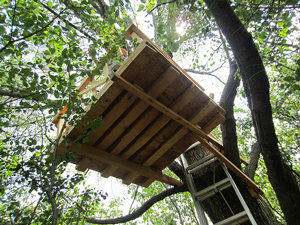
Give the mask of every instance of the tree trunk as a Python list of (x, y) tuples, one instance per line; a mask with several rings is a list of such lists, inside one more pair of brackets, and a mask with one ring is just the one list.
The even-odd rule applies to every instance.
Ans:
[[(222, 191), (222, 195), (218, 192), (217, 194), (203, 201), (202, 204), (205, 211), (214, 224), (215, 223), (225, 219), (233, 215), (231, 211), (232, 210), (234, 214), (236, 214), (244, 210), (237, 197), (232, 187)], [(276, 219), (272, 212), (257, 200), (252, 197), (249, 192), (247, 188), (247, 184), (233, 173), (231, 173), (232, 176), (248, 206), (252, 214), (258, 225), (275, 225), (279, 224)], [(195, 183), (198, 191), (203, 189), (213, 184), (213, 180), (215, 175), (215, 183), (227, 177), (223, 171), (223, 170), (218, 162), (216, 162), (215, 165), (213, 164), (197, 172), (194, 176)], [(186, 152), (185, 156), (189, 164), (191, 164), (207, 156), (210, 152), (206, 148), (201, 145), (199, 145), (194, 148)], [(242, 224), (251, 224), (249, 221)], [(230, 211), (229, 207), (232, 209)]]
[(230, 70), (228, 78), (222, 94), (220, 102), (220, 106), (226, 111), (225, 120), (221, 125), (222, 136), (224, 149), (224, 155), (233, 163), (241, 170), (241, 165), (237, 141), (236, 130), (236, 125), (234, 115), (234, 101), (237, 91), (237, 89), (240, 83), (240, 79), (235, 75), (237, 71), (237, 67), (236, 62), (230, 62)]
[[(223, 91), (220, 104), (226, 109), (226, 121), (221, 125), (222, 131), (225, 155), (233, 161), (236, 166), (240, 166), (239, 153), (237, 145), (237, 140), (234, 116), (233, 105), (236, 94), (236, 90), (239, 85), (239, 79), (235, 77), (235, 74), (237, 69), (235, 63), (231, 63), (231, 66), (228, 80)], [(223, 197), (220, 192), (210, 198), (203, 201), (203, 208), (214, 224), (215, 223), (225, 219), (233, 215), (231, 209), (235, 215), (236, 214), (244, 210), (232, 187), (222, 191)], [(274, 215), (267, 205), (261, 200), (256, 200), (250, 195), (246, 184), (238, 177), (233, 174), (232, 175), (239, 189), (254, 217), (258, 225), (269, 224), (275, 225), (279, 224)], [(195, 183), (198, 191), (203, 189), (227, 177), (226, 176), (219, 163), (214, 164), (216, 165), (211, 165), (203, 169), (196, 174), (194, 176)], [(200, 144), (194, 148), (186, 152), (185, 156), (189, 164), (196, 162), (211, 153), (204, 147)], [(184, 181), (183, 173), (175, 162), (168, 167)]]
[(212, 13), (215, 19), (230, 45), (234, 53), (235, 58), (238, 64), (243, 81), (244, 88), (246, 93), (258, 141), (267, 169), (269, 179), (275, 191), (287, 223), (296, 225), (300, 224), (300, 191), (296, 180), (288, 166), (284, 162), (280, 153), (277, 142), (278, 142), (272, 118), (272, 114), (269, 96), (269, 85), (268, 78), (258, 51), (252, 39), (251, 35), (245, 28), (234, 12), (227, 0), (205, 0), (205, 2)]

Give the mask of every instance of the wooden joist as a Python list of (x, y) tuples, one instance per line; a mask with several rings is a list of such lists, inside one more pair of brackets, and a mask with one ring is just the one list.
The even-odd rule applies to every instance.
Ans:
[(104, 151), (86, 144), (81, 144), (81, 148), (79, 149), (76, 143), (71, 143), (67, 145), (69, 146), (67, 148), (78, 154), (82, 154), (82, 151), (84, 151), (84, 155), (89, 158), (110, 164), (129, 171), (133, 172), (138, 173), (145, 176), (165, 183), (176, 186), (184, 184), (182, 182), (173, 178), (167, 176), (161, 173), (161, 171), (158, 171), (152, 168), (143, 166), (140, 165), (124, 159), (121, 157), (116, 156), (112, 154), (110, 154)]
[(140, 90), (123, 78), (116, 74), (113, 74), (112, 78), (111, 78), (114, 82), (118, 84), (144, 101), (158, 110), (184, 126), (189, 129), (193, 132), (199, 135), (204, 138), (205, 138), (218, 147), (221, 148), (223, 147), (221, 143), (216, 139), (212, 137), (211, 137), (206, 133), (173, 111), (168, 108), (152, 97), (144, 92)]

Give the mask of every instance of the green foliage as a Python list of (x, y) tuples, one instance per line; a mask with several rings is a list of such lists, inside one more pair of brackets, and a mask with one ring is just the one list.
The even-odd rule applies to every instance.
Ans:
[[(126, 42), (123, 35), (124, 27), (130, 23), (132, 18), (150, 11), (159, 3), (164, 3), (152, 11), (153, 23), (144, 19), (145, 23), (154, 28), (156, 43), (179, 60), (187, 59), (189, 68), (198, 70), (204, 74), (216, 71), (228, 61), (233, 59), (233, 55), (203, 1), (177, 1), (171, 4), (164, 4), (168, 1), (143, 0), (136, 2), (117, 0), (111, 1), (109, 6), (95, 8), (95, 1), (86, 0), (78, 1), (30, 1), (22, 0), (14, 1), (2, 0), (0, 4), (0, 125), (1, 129), (0, 138), (0, 223), (33, 224), (49, 224), (53, 216), (54, 207), (50, 200), (54, 198), (58, 213), (57, 223), (61, 224), (74, 224), (86, 217), (116, 217), (125, 213), (120, 209), (125, 200), (118, 197), (107, 206), (103, 201), (106, 197), (104, 193), (97, 191), (85, 184), (86, 174), (78, 173), (71, 170), (67, 163), (76, 159), (71, 152), (52, 161), (51, 156), (58, 140), (55, 138), (54, 127), (51, 122), (54, 116), (67, 104), (68, 110), (60, 118), (67, 119), (70, 126), (78, 124), (84, 111), (81, 105), (92, 105), (95, 100), (92, 96), (78, 96), (76, 88), (86, 76), (101, 78), (103, 67), (101, 61), (107, 61), (110, 57), (118, 61), (122, 60), (116, 50), (125, 45), (129, 53), (135, 44)], [(249, 1), (237, 0), (231, 4), (238, 16), (251, 33), (260, 52), (269, 75), (270, 83), (270, 95), (280, 147), (286, 163), (294, 170), (296, 174), (300, 174), (299, 153), (300, 120), (299, 115), (300, 69), (299, 46), (299, 28), (295, 18), (299, 17), (297, 1)], [(179, 224), (181, 215), (184, 224), (195, 224), (192, 203), (187, 193), (164, 199), (145, 213), (141, 219), (126, 224), (146, 224)], [(248, 158), (251, 145), (256, 141), (249, 111), (246, 107), (245, 93), (241, 88), (236, 108), (237, 132), (241, 157)], [(274, 210), (280, 212), (276, 197), (268, 182), (264, 163), (261, 158), (255, 180), (263, 188), (270, 203)], [(154, 195), (167, 188), (156, 182), (146, 189), (139, 189), (136, 194), (135, 208)], [(76, 140), (78, 147), (89, 142), (88, 136), (98, 127), (104, 125), (101, 116), (92, 121), (88, 118), (83, 118), (85, 123), (90, 129)], [(135, 196), (135, 186), (129, 186), (129, 194)], [(96, 59), (101, 60), (97, 64), (98, 69), (94, 69)], [(181, 26), (184, 32), (177, 32)], [(222, 80), (227, 78), (220, 76)]]

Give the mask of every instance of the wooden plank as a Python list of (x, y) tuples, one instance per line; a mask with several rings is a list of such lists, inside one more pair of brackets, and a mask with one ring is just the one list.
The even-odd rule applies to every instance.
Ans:
[(182, 73), (195, 84), (203, 91), (204, 91), (204, 88), (200, 85), (185, 71), (168, 55), (157, 45), (153, 42), (138, 28), (132, 23), (126, 30), (125, 38), (127, 38), (133, 32), (145, 41), (145, 40), (156, 50), (162, 54), (170, 63)]
[(83, 157), (79, 162), (78, 165), (77, 163), (75, 169), (79, 171), (84, 172), (89, 167), (91, 163), (91, 159), (87, 157)]
[[(139, 137), (134, 140), (135, 144), (131, 145), (129, 150), (125, 152), (122, 156), (123, 157), (127, 159), (130, 157), (139, 149), (144, 145), (157, 133), (172, 119), (164, 114), (161, 114), (156, 120), (151, 123), (149, 127), (143, 131)], [(170, 107), (173, 111), (177, 112), (183, 109), (195, 95), (192, 91), (193, 89), (198, 88), (194, 85), (191, 85), (182, 95), (178, 97), (175, 101)]]
[[(147, 44), (147, 41), (143, 41), (142, 43), (138, 45), (138, 46), (133, 53), (131, 53), (129, 57), (124, 61), (123, 62), (116, 72), (116, 74), (121, 75), (132, 63), (136, 71), (140, 71), (146, 63), (148, 63), (151, 58), (158, 52), (155, 50)], [(134, 78), (132, 77), (126, 77), (126, 79), (131, 80)]]
[[(95, 103), (95, 107), (92, 111), (88, 106), (88, 111), (85, 115), (91, 119), (94, 119), (102, 115), (102, 113), (106, 110), (107, 106), (111, 104), (114, 100), (123, 90), (119, 85), (115, 85), (113, 81), (109, 80), (97, 95), (95, 97), (99, 100)], [(77, 127), (70, 129), (68, 137), (76, 138), (79, 136), (78, 135), (82, 134), (85, 129), (86, 131), (86, 127), (83, 122), (79, 124), (78, 123)]]
[[(122, 179), (122, 183), (126, 185), (130, 185), (132, 183), (136, 183), (137, 178), (139, 177), (139, 174), (134, 173), (130, 173)], [(145, 181), (140, 184), (141, 186), (146, 188), (150, 186), (155, 180), (153, 179), (147, 178), (149, 179), (143, 180)]]
[(213, 129), (223, 122), (225, 121), (225, 117), (219, 113), (217, 113), (212, 119), (208, 121), (205, 125), (201, 127), (203, 131), (207, 132), (205, 133), (210, 133)]
[(199, 134), (192, 133), (193, 136), (201, 143), (210, 151), (215, 155), (230, 169), (241, 178), (256, 192), (261, 195), (263, 195), (263, 191), (247, 176), (238, 168), (229, 160), (221, 153), (220, 153), (218, 149), (217, 149), (206, 140), (198, 135)]
[(93, 147), (86, 144), (81, 144), (81, 149), (78, 149), (77, 144), (72, 142), (68, 144), (68, 148), (78, 154), (83, 154), (86, 156), (102, 162), (117, 166), (118, 167), (122, 169), (130, 171), (162, 182), (168, 184), (175, 186), (182, 185), (182, 181), (177, 180), (173, 178), (167, 176), (158, 171), (153, 169), (149, 167), (142, 166), (114, 155)]
[(79, 91), (79, 95), (83, 95), (91, 91), (100, 86), (104, 84), (108, 81), (108, 78), (105, 78), (98, 81), (99, 82), (94, 83), (89, 87), (86, 88), (80, 92)]
[(194, 120), (199, 122), (196, 123), (200, 123), (208, 114), (209, 116), (209, 113), (217, 107), (219, 107), (211, 101), (209, 100), (207, 100), (195, 113)]
[[(148, 94), (156, 98), (157, 97), (179, 76), (179, 73), (171, 67), (169, 67), (155, 82), (148, 90)], [(111, 131), (112, 132), (113, 132), (115, 137), (121, 135), (120, 131), (121, 132), (125, 131), (125, 129), (120, 129), (120, 127), (127, 127), (135, 121), (144, 111), (148, 106), (149, 105), (142, 101), (140, 101), (136, 106), (132, 108), (131, 113), (129, 111), (129, 114), (120, 122), (116, 128)], [(102, 170), (102, 176), (104, 177), (108, 177), (118, 168), (111, 166), (107, 166), (103, 172)], [(107, 144), (113, 142), (113, 140), (111, 140), (105, 139), (107, 140), (103, 140), (103, 143)], [(117, 154), (119, 154), (119, 150), (113, 150), (112, 153)], [(138, 123), (138, 127), (136, 129), (140, 130), (140, 128), (139, 128), (142, 124), (143, 123)], [(125, 137), (126, 139), (126, 136), (122, 138), (122, 141)], [(131, 136), (131, 138), (135, 137), (136, 136)], [(111, 139), (113, 137), (107, 137)], [(127, 159), (127, 158), (123, 156), (123, 157)], [(122, 150), (124, 149), (119, 148)]]
[(99, 138), (103, 134), (107, 131), (116, 120), (134, 103), (137, 98), (137, 97), (133, 95), (134, 94), (127, 92), (125, 95), (124, 92), (121, 92), (120, 97), (116, 103), (116, 99), (113, 103), (113, 106), (109, 108), (109, 111), (106, 111), (104, 116), (103, 117), (104, 126), (96, 128), (94, 133), (93, 134), (89, 136), (89, 145), (93, 145)]
[[(161, 145), (159, 147), (143, 164), (143, 166), (147, 165), (151, 165), (150, 166), (160, 157), (167, 151), (182, 137), (188, 132), (188, 129), (185, 128), (181, 126), (176, 130), (175, 131), (171, 136), (167, 138), (165, 142)], [(134, 176), (130, 177), (131, 181), (133, 182), (138, 176)]]
[[(151, 107), (149, 107), (143, 115), (139, 117), (129, 129), (127, 129), (125, 133), (118, 138), (119, 141), (116, 141), (116, 143), (112, 150), (111, 149), (111, 154), (117, 155), (127, 147), (131, 142), (133, 140), (150, 124), (153, 119), (158, 116), (160, 112), (155, 109)], [(110, 176), (110, 174), (114, 172), (117, 169), (110, 166), (103, 171), (105, 177), (106, 176)], [(98, 147), (103, 149), (102, 146), (106, 146), (106, 148), (109, 144), (103, 140)]]
[[(153, 121), (148, 128), (143, 130), (145, 131), (143, 132), (136, 138), (134, 140), (124, 151), (126, 152), (122, 154), (123, 158), (127, 159), (131, 156), (141, 147), (146, 143), (164, 126), (168, 123), (171, 119), (163, 114), (159, 117)], [(171, 107), (173, 110), (178, 111), (182, 109), (195, 95), (194, 90), (199, 90), (196, 86), (192, 84), (189, 88), (187, 88), (185, 92), (183, 92), (181, 96), (177, 98), (173, 104), (172, 103)], [(112, 166), (108, 166), (103, 172), (103, 176), (106, 177), (110, 176), (117, 168)], [(165, 84), (160, 82), (164, 82), (165, 79), (160, 79), (160, 80), (159, 84), (164, 86)], [(165, 89), (160, 87), (159, 89), (162, 92)], [(159, 95), (153, 91), (153, 95), (155, 96)], [(152, 94), (152, 90), (158, 90), (158, 89), (154, 88), (156, 89), (151, 89), (150, 94)]]
[[(179, 129), (175, 130), (175, 131), (163, 144), (159, 146), (153, 154), (144, 161), (143, 165), (146, 166), (150, 166), (152, 165), (162, 156), (180, 139), (189, 132), (188, 131), (185, 127), (180, 127)], [(207, 113), (209, 108), (211, 111), (215, 106), (212, 104), (214, 107), (205, 107), (201, 108), (192, 116), (189, 119), (191, 123), (198, 123), (201, 118), (202, 110), (206, 113)], [(136, 176), (130, 176), (128, 181), (125, 180), (124, 182), (132, 182), (138, 177)]]
[(223, 147), (221, 143), (217, 140), (215, 138), (211, 137), (206, 133), (193, 124), (176, 113), (155, 99), (144, 92), (138, 89), (133, 85), (116, 74), (112, 78), (112, 80), (138, 97), (147, 103), (163, 113), (171, 118), (184, 126), (191, 131), (201, 136), (202, 137), (207, 139), (212, 143), (218, 147), (222, 148)]

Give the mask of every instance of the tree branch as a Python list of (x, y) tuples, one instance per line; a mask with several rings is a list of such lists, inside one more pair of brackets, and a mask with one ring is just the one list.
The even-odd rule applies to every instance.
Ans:
[(139, 217), (140, 216), (153, 205), (159, 201), (160, 201), (169, 196), (174, 194), (188, 191), (188, 189), (187, 185), (183, 185), (179, 186), (173, 187), (162, 192), (153, 197), (147, 201), (138, 209), (132, 213), (128, 215), (120, 217), (114, 219), (110, 219), (104, 220), (92, 218), (86, 218), (87, 223), (100, 224), (111, 224), (124, 223), (135, 219)]
[(173, 1), (162, 3), (161, 3), (156, 6), (151, 10), (149, 11), (145, 17), (146, 17), (150, 14), (157, 8), (165, 4), (168, 4), (176, 2), (178, 0), (173, 0)]
[[(43, 5), (44, 9), (45, 8), (53, 14), (57, 16), (63, 21), (67, 24), (74, 28), (76, 30), (80, 32), (86, 36), (87, 37), (94, 41), (95, 39), (95, 38), (91, 36), (87, 33), (83, 31), (75, 25), (68, 21), (64, 19), (61, 19), (61, 16), (53, 10), (41, 2), (38, 3), (42, 5)], [(33, 0), (37, 3), (39, 2), (37, 0)]]
[(48, 99), (49, 98), (45, 99), (41, 99), (37, 97), (33, 96), (41, 93), (35, 93), (27, 94), (23, 95), (19, 93), (21, 92), (14, 92), (5, 90), (1, 89), (3, 90), (0, 89), (0, 96), (4, 96), (20, 99), (25, 99), (29, 97), (31, 97), (32, 100), (39, 101), (39, 102), (44, 101), (42, 102), (46, 101), (53, 102), (51, 103), (56, 104), (57, 101), (56, 100)]
[(206, 75), (214, 77), (220, 81), (221, 83), (225, 85), (225, 84), (220, 78), (213, 74), (209, 72), (203, 72), (192, 69), (183, 69), (187, 72), (189, 72), (201, 75)]
[(259, 147), (258, 142), (256, 142), (256, 143), (252, 145), (250, 155), (250, 159), (249, 164), (245, 169), (244, 173), (251, 179), (254, 180), (255, 172), (257, 168), (258, 162), (260, 155), (260, 145)]
[(53, 18), (47, 25), (36, 31), (30, 34), (18, 39), (14, 40), (10, 39), (8, 43), (0, 50), (0, 53), (4, 51), (8, 46), (14, 43), (19, 41), (24, 40), (41, 32), (51, 25), (55, 20), (56, 19), (59, 17), (61, 16), (59, 15), (63, 12), (59, 12), (61, 13), (55, 15), (57, 16)]

